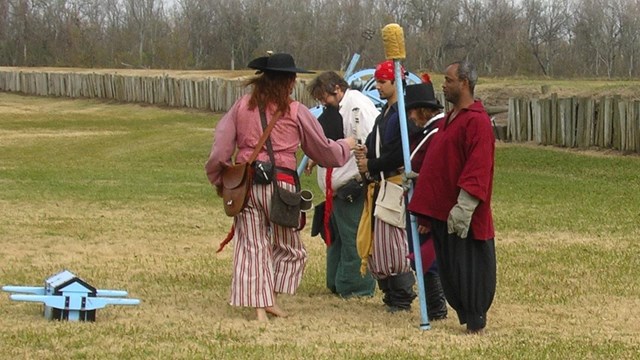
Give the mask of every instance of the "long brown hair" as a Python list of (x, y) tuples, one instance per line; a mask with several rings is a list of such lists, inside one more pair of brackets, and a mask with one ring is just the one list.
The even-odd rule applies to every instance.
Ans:
[(267, 107), (272, 104), (276, 107), (275, 111), (285, 114), (289, 113), (289, 106), (292, 101), (290, 95), (292, 88), (292, 84), (296, 78), (296, 73), (275, 71), (265, 71), (260, 75), (248, 80), (247, 85), (252, 85), (253, 87), (249, 104), (249, 109), (252, 110), (259, 106)]
[(419, 119), (420, 124), (417, 125), (423, 126), (433, 117), (441, 112), (439, 109), (430, 108), (424, 107), (418, 107), (414, 109), (417, 111), (417, 112)]

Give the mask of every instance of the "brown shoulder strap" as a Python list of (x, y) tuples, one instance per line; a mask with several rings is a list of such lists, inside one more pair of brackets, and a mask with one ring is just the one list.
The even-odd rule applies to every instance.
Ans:
[[(280, 118), (281, 112), (276, 112), (266, 128), (265, 129), (254, 150), (247, 162), (252, 163), (256, 158), (270, 134), (271, 130), (274, 128), (276, 121)], [(266, 116), (264, 109), (260, 108), (259, 109), (261, 116)]]

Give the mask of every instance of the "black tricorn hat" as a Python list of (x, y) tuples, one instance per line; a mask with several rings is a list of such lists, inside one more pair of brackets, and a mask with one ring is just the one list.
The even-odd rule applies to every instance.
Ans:
[(293, 57), (289, 54), (285, 53), (277, 53), (269, 56), (265, 56), (254, 59), (248, 64), (248, 67), (260, 71), (276, 71), (280, 72), (303, 73), (314, 73), (314, 72), (299, 68), (296, 67)]
[(443, 107), (440, 103), (435, 97), (433, 86), (431, 83), (419, 83), (417, 84), (411, 84), (406, 86), (405, 91), (405, 106), (406, 110), (422, 107), (442, 109)]

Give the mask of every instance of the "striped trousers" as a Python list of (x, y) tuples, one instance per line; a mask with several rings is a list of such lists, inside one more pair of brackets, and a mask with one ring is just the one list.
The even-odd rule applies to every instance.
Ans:
[[(301, 281), (307, 257), (307, 253), (300, 239), (299, 231), (274, 224), (269, 221), (269, 213), (273, 184), (266, 185), (254, 184), (246, 208), (234, 218), (235, 233), (234, 237), (235, 241), (233, 263), (233, 274), (231, 286), (230, 304), (234, 306), (259, 307), (268, 307), (273, 305), (275, 293), (294, 294)], [(294, 191), (296, 186), (284, 182), (278, 182), (281, 187)]]
[(408, 257), (408, 249), (407, 234), (405, 229), (396, 227), (378, 219), (377, 217), (373, 217), (374, 224), (373, 245), (372, 253), (368, 263), (368, 267), (373, 277), (377, 280), (412, 271)]

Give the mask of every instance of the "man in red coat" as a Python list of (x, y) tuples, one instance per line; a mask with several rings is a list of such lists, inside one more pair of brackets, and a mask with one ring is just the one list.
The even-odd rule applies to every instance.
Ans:
[(495, 140), (489, 117), (480, 101), (474, 99), (474, 88), (477, 81), (477, 73), (474, 65), (466, 61), (454, 62), (447, 67), (443, 89), (445, 97), (453, 106), (439, 126), (438, 131), (431, 140), (420, 173), (437, 174), (440, 176), (418, 177), (414, 193), (408, 208), (413, 213), (430, 219), (442, 285), (448, 302), (457, 313), (461, 324), (466, 324), (468, 333), (478, 333), (486, 327), (486, 314), (494, 297), (496, 285), (496, 263), (491, 201), (494, 165)]

